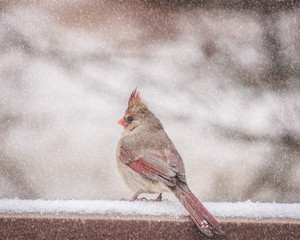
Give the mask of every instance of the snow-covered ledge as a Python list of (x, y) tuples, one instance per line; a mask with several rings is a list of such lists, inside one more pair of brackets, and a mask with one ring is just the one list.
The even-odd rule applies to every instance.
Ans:
[[(0, 239), (126, 239), (206, 239), (200, 233), (183, 207), (178, 202), (166, 201), (159, 202), (143, 201), (130, 202), (124, 201), (90, 200), (34, 200), (0, 199)], [(255, 203), (248, 201), (233, 203), (224, 202), (214, 203), (203, 203), (207, 208), (219, 221), (226, 233), (226, 239), (300, 239), (300, 203), (290, 204), (268, 203)], [(214, 239), (224, 239), (218, 237)]]
[[(188, 216), (187, 212), (179, 202), (167, 201), (158, 202), (148, 201), (134, 201), (136, 202), (122, 201), (94, 200), (40, 200), (0, 199), (0, 213), (13, 213), (17, 214), (28, 213), (50, 213), (54, 214), (61, 213), (92, 214), (130, 216), (138, 215), (157, 216), (174, 216), (172, 217)], [(203, 203), (206, 207), (214, 216), (224, 218), (232, 217), (245, 218), (279, 218), (300, 219), (300, 203), (287, 204), (277, 203), (263, 203), (247, 201), (234, 203), (226, 202), (221, 202), (215, 203), (211, 202)]]

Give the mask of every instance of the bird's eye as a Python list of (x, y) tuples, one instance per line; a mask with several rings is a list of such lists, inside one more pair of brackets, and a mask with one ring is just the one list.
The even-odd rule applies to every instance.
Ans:
[(128, 118), (127, 116), (126, 122), (129, 124), (130, 123), (134, 120), (133, 117), (129, 116)]

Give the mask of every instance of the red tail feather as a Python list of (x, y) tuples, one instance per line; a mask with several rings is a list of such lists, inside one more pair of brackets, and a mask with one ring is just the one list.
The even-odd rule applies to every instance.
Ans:
[(218, 222), (208, 211), (203, 205), (195, 196), (193, 193), (190, 193), (189, 196), (197, 205), (200, 210), (201, 208), (201, 213), (210, 224), (217, 232), (218, 233), (224, 234), (224, 233), (221, 228)]
[(178, 199), (186, 209), (189, 213), (196, 224), (201, 231), (208, 236), (213, 236), (213, 232), (220, 235), (225, 235), (216, 219), (213, 217), (203, 205), (188, 188), (189, 191), (186, 191), (181, 188), (179, 190), (177, 187), (177, 189), (173, 191)]

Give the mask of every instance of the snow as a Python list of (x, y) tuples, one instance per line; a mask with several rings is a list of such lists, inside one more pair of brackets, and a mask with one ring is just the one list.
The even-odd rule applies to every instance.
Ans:
[[(300, 64), (298, 20), (299, 10), (278, 15), (278, 29), (284, 66), (292, 66), (287, 74), (292, 80), (287, 81), (287, 91), (270, 91), (260, 82), (268, 70), (268, 59), (263, 46), (264, 28), (255, 14), (225, 10), (211, 11), (198, 8), (187, 11), (170, 12), (156, 8), (136, 7), (143, 2), (121, 4), (111, 1), (41, 1), (3, 1), (13, 3), (1, 9), (0, 26), (0, 198), (91, 199), (119, 199), (133, 194), (124, 184), (118, 172), (115, 157), (116, 146), (123, 128), (115, 123), (123, 116), (130, 93), (136, 86), (150, 108), (161, 121), (183, 159), (190, 188), (205, 201), (240, 201), (246, 199), (267, 202), (299, 202), (300, 170), (299, 158), (300, 114), (299, 74), (295, 70)], [(263, 184), (258, 186), (257, 179), (264, 179)]]
[[(134, 202), (124, 201), (96, 200), (41, 200), (43, 199), (33, 200), (7, 199), (0, 199), (0, 213), (10, 213), (14, 214), (29, 213), (39, 213), (43, 214), (48, 213), (56, 214), (63, 213), (92, 214), (117, 215), (126, 216), (139, 215), (162, 216), (172, 216), (176, 217), (183, 216), (188, 216), (187, 212), (179, 202), (169, 201), (156, 202), (150, 201), (138, 201)], [(237, 202), (233, 203), (227, 202), (208, 202), (204, 204), (207, 208), (214, 216), (226, 218), (229, 217), (254, 218), (283, 218), (300, 219), (300, 203), (287, 204), (285, 203), (264, 203), (247, 201), (245, 202)]]

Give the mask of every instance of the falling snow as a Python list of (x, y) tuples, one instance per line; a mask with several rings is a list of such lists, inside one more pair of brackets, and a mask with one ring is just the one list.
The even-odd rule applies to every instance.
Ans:
[[(161, 120), (168, 134), (174, 142), (185, 163), (186, 173), (190, 188), (203, 201), (239, 201), (300, 202), (300, 190), (300, 83), (299, 74), (300, 58), (299, 9), (281, 11), (268, 14), (258, 10), (243, 11), (233, 8), (208, 9), (194, 6), (171, 9), (167, 6), (153, 6), (140, 1), (66, 1), (3, 1), (0, 12), (0, 198), (53, 199), (114, 199), (129, 198), (133, 194), (124, 184), (118, 173), (115, 158), (115, 149), (122, 130), (117, 121), (123, 116), (130, 92), (137, 86), (150, 108)], [(250, 208), (252, 203), (239, 203)], [(110, 202), (117, 203), (121, 207), (128, 203)], [(88, 202), (94, 207), (98, 202)], [(80, 209), (80, 202), (73, 202)], [(215, 206), (208, 204), (213, 212)], [(288, 205), (277, 205), (282, 209)], [(47, 203), (55, 205), (60, 201)], [(173, 208), (181, 209), (172, 203)], [(164, 202), (160, 206), (165, 207)]]

